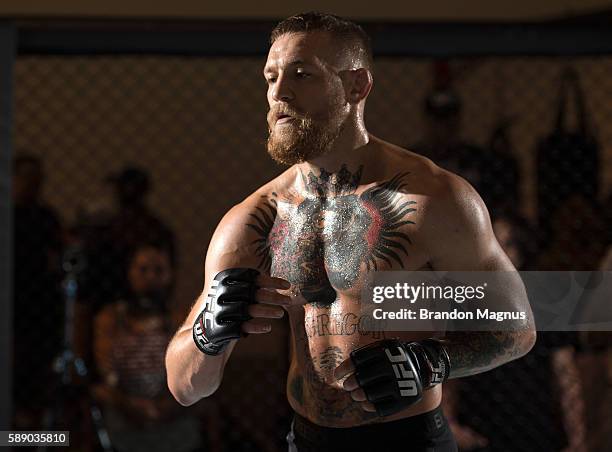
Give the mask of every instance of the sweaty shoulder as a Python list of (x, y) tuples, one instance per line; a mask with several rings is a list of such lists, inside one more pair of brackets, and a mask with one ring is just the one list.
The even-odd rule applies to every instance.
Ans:
[(417, 190), (417, 194), (426, 196), (434, 200), (451, 203), (459, 199), (476, 199), (480, 202), (480, 198), (474, 189), (461, 177), (438, 166), (428, 158), (406, 149), (375, 138), (379, 153), (384, 154), (383, 164), (386, 177), (398, 173), (404, 173), (409, 175), (408, 182), (410, 191)]
[(405, 191), (409, 194), (420, 198), (419, 207), (421, 223), (419, 229), (420, 238), (427, 249), (432, 263), (444, 261), (444, 266), (449, 267), (446, 257), (449, 252), (456, 255), (466, 253), (473, 255), (487, 255), (496, 243), (493, 234), (487, 209), (481, 198), (473, 187), (461, 177), (438, 166), (429, 159), (407, 150), (384, 142), (387, 166), (397, 172), (405, 172), (409, 174)]

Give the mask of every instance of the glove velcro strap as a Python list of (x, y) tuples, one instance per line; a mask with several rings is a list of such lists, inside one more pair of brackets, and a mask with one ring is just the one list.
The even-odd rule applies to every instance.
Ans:
[(435, 339), (426, 339), (421, 341), (408, 344), (418, 357), (421, 368), (428, 373), (425, 387), (432, 387), (442, 383), (447, 380), (450, 373), (450, 359), (447, 350), (441, 342)]
[(202, 312), (197, 318), (192, 329), (194, 342), (199, 350), (208, 355), (217, 355), (221, 353), (225, 348), (227, 346), (227, 342), (218, 344), (212, 343), (207, 339), (205, 335), (204, 322), (203, 316), (204, 312)]

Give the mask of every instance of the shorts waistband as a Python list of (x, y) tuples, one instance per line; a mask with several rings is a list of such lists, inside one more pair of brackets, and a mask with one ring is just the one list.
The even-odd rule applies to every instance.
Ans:
[(346, 428), (324, 427), (313, 423), (297, 413), (294, 414), (293, 430), (295, 434), (313, 442), (358, 441), (360, 437), (366, 439), (374, 436), (380, 438), (397, 436), (398, 435), (415, 438), (425, 438), (438, 435), (448, 428), (447, 421), (440, 406), (431, 411), (417, 415), (393, 421)]

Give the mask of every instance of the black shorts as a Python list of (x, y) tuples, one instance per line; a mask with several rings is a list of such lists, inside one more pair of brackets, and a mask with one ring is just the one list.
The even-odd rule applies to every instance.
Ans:
[(370, 452), (395, 451), (410, 452), (414, 451), (431, 452), (457, 452), (457, 446), (447, 421), (440, 406), (432, 411), (415, 416), (394, 421), (348, 428), (336, 428), (324, 427), (314, 424), (296, 413), (287, 437), (288, 452)]

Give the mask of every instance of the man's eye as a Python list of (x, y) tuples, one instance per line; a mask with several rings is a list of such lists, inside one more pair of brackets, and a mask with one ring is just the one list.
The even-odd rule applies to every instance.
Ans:
[(297, 72), (296, 75), (297, 78), (306, 78), (310, 77), (311, 74), (304, 72)]
[(276, 81), (276, 77), (267, 77), (266, 79), (266, 83), (269, 84), (274, 83)]

